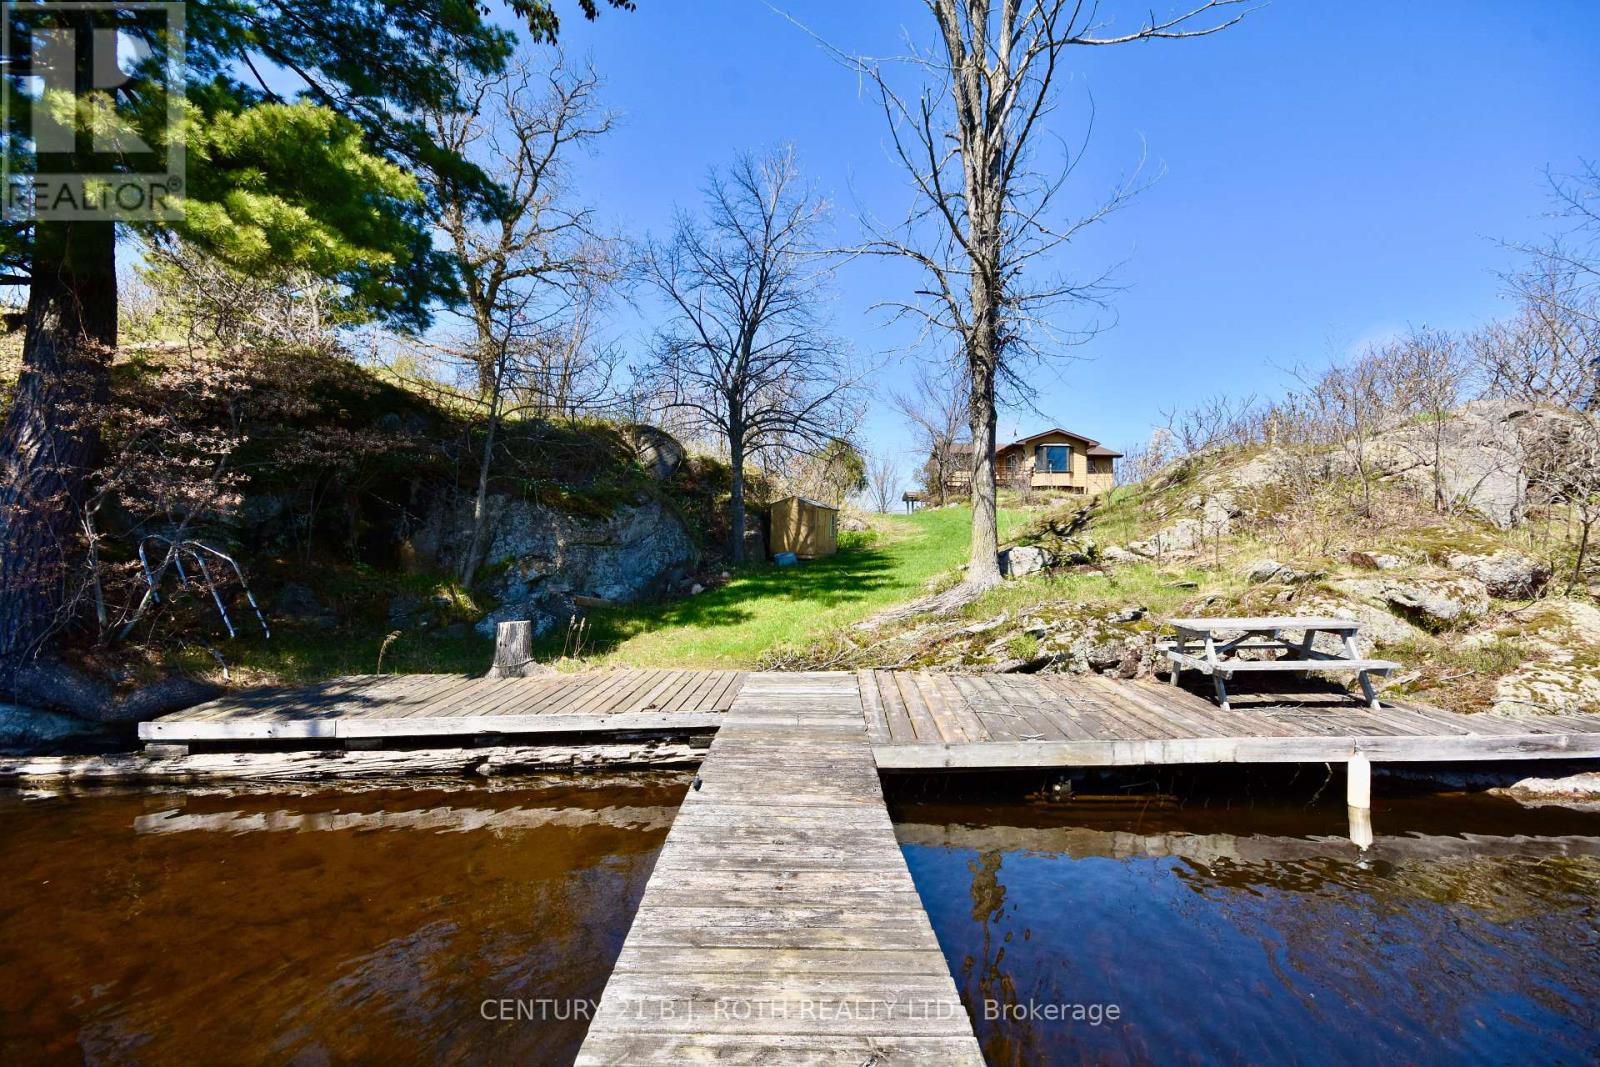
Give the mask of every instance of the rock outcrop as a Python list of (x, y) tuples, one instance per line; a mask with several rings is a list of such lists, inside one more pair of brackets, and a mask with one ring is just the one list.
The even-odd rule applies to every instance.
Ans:
[[(490, 542), (478, 590), (500, 602), (477, 626), (480, 633), (491, 636), (498, 621), (531, 620), (536, 635), (546, 632), (573, 611), (573, 594), (616, 602), (634, 602), (660, 594), (687, 575), (699, 556), (694, 542), (680, 518), (662, 502), (648, 496), (618, 507), (606, 516), (573, 515), (530, 500), (490, 497)], [(420, 548), (450, 566), (468, 540), (469, 514), (462, 512), (437, 518), (417, 539)]]
[(105, 724), (138, 722), (198, 704), (217, 695), (221, 691), (216, 685), (191, 677), (175, 675), (129, 690), (121, 690), (70, 665), (53, 659), (39, 658), (16, 670), (10, 679), (11, 695), (22, 704), (68, 714), (89, 722)]
[(1511, 550), (1505, 550), (1487, 555), (1451, 553), (1446, 562), (1450, 569), (1470, 575), (1483, 583), (1491, 596), (1503, 599), (1525, 600), (1537, 597), (1551, 578), (1551, 568), (1543, 561), (1523, 553)]
[(1535, 612), (1506, 629), (1503, 635), (1519, 640), (1531, 651), (1528, 660), (1517, 670), (1500, 678), (1495, 688), (1493, 710), (1500, 714), (1521, 715), (1600, 712), (1600, 608), (1582, 601), (1553, 599), (1539, 603)]
[(1483, 583), (1472, 577), (1442, 572), (1425, 572), (1379, 578), (1348, 578), (1334, 582), (1334, 588), (1352, 598), (1383, 606), (1421, 627), (1431, 631), (1458, 629), (1482, 617), (1489, 609), (1489, 594)]
[(0, 753), (27, 753), (57, 750), (65, 746), (94, 742), (110, 742), (116, 735), (105, 726), (73, 716), (7, 703), (0, 703)]
[(1297, 569), (1271, 558), (1263, 558), (1247, 564), (1243, 571), (1246, 581), (1252, 584), (1298, 584), (1309, 580), (1315, 576), (1310, 572)]

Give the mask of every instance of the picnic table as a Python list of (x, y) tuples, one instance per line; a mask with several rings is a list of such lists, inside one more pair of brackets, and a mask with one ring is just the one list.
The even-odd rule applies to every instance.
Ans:
[[(1311, 672), (1356, 672), (1369, 707), (1377, 711), (1380, 705), (1370, 674), (1386, 675), (1401, 665), (1393, 661), (1362, 658), (1353, 640), (1362, 627), (1354, 620), (1323, 617), (1240, 617), (1168, 620), (1178, 637), (1165, 652), (1171, 662), (1169, 682), (1176, 685), (1182, 668), (1194, 668), (1212, 677), (1221, 709), (1231, 710), (1225, 682), (1236, 673), (1250, 671), (1270, 672), (1297, 671), (1308, 677)], [(1316, 636), (1325, 632), (1341, 640), (1343, 655), (1324, 652), (1313, 647)], [(1275, 658), (1239, 658), (1242, 652), (1279, 652)], [(1300, 641), (1290, 642), (1283, 635), (1286, 630), (1302, 634)]]

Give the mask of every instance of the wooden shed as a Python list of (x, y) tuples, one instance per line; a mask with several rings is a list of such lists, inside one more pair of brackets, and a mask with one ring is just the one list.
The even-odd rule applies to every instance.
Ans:
[(789, 496), (770, 505), (770, 549), (771, 553), (792, 552), (803, 558), (815, 558), (830, 555), (836, 551), (839, 514), (839, 508), (811, 499), (798, 496)]

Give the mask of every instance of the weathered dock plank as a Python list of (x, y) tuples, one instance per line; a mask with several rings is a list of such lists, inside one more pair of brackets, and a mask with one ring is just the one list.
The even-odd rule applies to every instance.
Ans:
[[(1349, 701), (1225, 708), (1173, 686), (1095, 676), (1040, 675), (965, 679), (937, 690), (943, 700), (937, 718), (960, 726), (932, 731), (914, 718), (869, 714), (874, 722), (873, 747), (877, 767), (888, 770), (983, 769), (1209, 763), (1345, 762), (1358, 752), (1375, 763), (1558, 758), (1600, 758), (1600, 715), (1515, 717), (1487, 714), (1467, 715), (1391, 703), (1375, 709)], [(864, 707), (889, 707), (904, 694), (934, 691), (934, 679), (907, 677), (908, 672), (860, 672)]]
[[(578, 1058), (578, 1064), (729, 1063), (983, 1063), (973, 1032), (900, 852), (879, 786), (857, 680), (849, 674), (751, 675), (735, 700), (668, 837)], [(922, 705), (923, 726), (936, 729), (931, 708)]]
[(473, 678), (456, 675), (357, 676), (294, 690), (260, 690), (241, 692), (139, 725), (141, 740), (169, 743), (269, 740), (375, 738), (458, 738), (478, 735), (710, 730), (720, 725), (746, 676), (744, 672), (663, 670), (599, 672), (517, 678)]

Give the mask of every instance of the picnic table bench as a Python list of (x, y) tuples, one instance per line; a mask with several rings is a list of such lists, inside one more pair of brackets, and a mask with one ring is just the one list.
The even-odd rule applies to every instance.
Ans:
[[(1194, 668), (1212, 677), (1221, 709), (1231, 710), (1225, 682), (1235, 673), (1248, 671), (1271, 672), (1297, 671), (1308, 677), (1311, 672), (1356, 672), (1369, 707), (1375, 710), (1381, 707), (1370, 674), (1386, 675), (1401, 665), (1393, 661), (1362, 658), (1353, 640), (1362, 626), (1353, 620), (1322, 617), (1243, 617), (1203, 619), (1173, 619), (1168, 622), (1177, 632), (1177, 639), (1165, 652), (1171, 662), (1169, 681), (1176, 686), (1182, 668)], [(1343, 655), (1326, 653), (1312, 647), (1318, 633), (1329, 633), (1342, 641)], [(1280, 652), (1276, 659), (1241, 659), (1238, 652)], [(1284, 631), (1300, 632), (1303, 638), (1293, 644), (1282, 636)], [(1222, 639), (1222, 634), (1239, 634)]]

